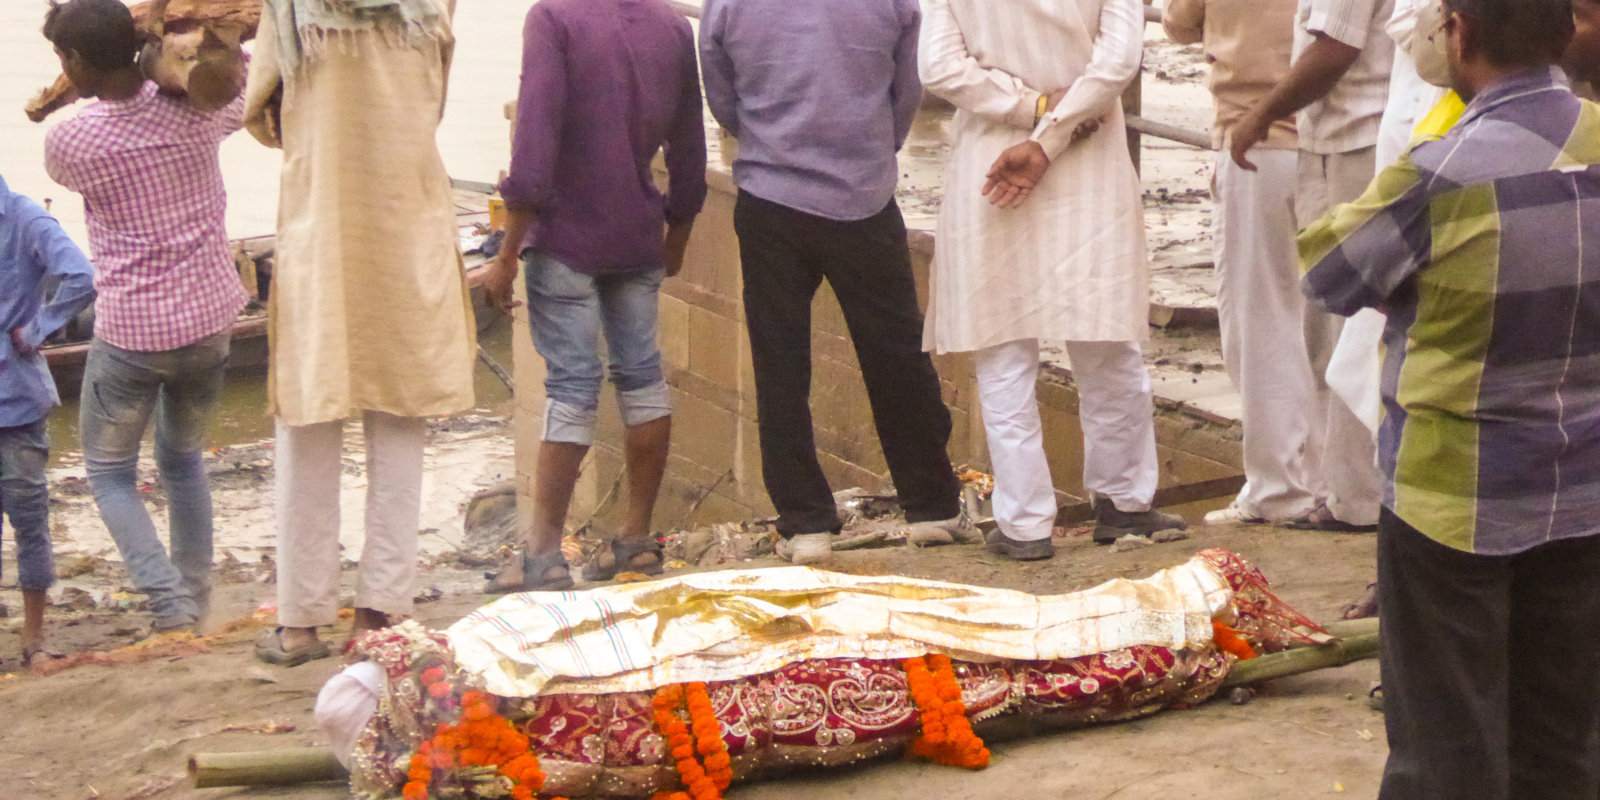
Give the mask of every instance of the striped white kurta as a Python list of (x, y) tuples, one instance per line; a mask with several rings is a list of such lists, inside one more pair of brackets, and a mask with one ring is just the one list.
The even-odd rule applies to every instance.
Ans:
[[(925, 0), (920, 73), (928, 91), (956, 105), (923, 346), (936, 353), (973, 351), (1023, 339), (1067, 341), (1141, 341), (1147, 336), (1149, 279), (1140, 188), (1127, 148), (1120, 96), (1139, 71), (1142, 50), (1143, 8), (1139, 0)], [(1029, 138), (1038, 96), (1067, 88), (1064, 100), (1031, 134), (1052, 158), (1052, 166), (1029, 200), (1018, 210), (997, 210), (980, 194), (988, 170), (1000, 152)], [(1070, 135), (1082, 122), (1103, 118), (1099, 132), (1073, 145)]]

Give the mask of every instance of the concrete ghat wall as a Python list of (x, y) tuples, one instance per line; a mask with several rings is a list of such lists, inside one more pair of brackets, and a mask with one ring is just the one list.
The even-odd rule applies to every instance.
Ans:
[[(675, 411), (672, 457), (654, 525), (659, 529), (751, 519), (773, 513), (762, 481), (753, 375), (744, 324), (740, 264), (732, 223), (735, 189), (725, 169), (713, 164), (707, 205), (697, 224), (684, 273), (664, 286), (661, 308), (661, 344)], [(890, 483), (844, 318), (826, 285), (814, 303), (812, 403), (821, 462), (835, 489), (885, 487)], [(1237, 434), (1172, 411), (1163, 411), (1158, 428), (1165, 486), (1190, 484), (1239, 472)], [(597, 443), (579, 481), (568, 529), (593, 521), (596, 531), (610, 531), (626, 503), (626, 489), (620, 485), (622, 430), (611, 388), (606, 388)], [(1082, 438), (1077, 419), (1077, 397), (1066, 371), (1050, 368), (1040, 381), (1040, 397), (1053, 476), (1066, 504), (1081, 497)], [(545, 368), (525, 333), (516, 341), (517, 413), (516, 421), (519, 505), (525, 526), (531, 522), (535, 457), (542, 428)], [(936, 358), (946, 402), (955, 420), (950, 450), (954, 463), (985, 467), (987, 459), (971, 357), (960, 355)], [(924, 303), (934, 238), (928, 231), (912, 231), (913, 265)], [(526, 332), (526, 308), (517, 317)]]

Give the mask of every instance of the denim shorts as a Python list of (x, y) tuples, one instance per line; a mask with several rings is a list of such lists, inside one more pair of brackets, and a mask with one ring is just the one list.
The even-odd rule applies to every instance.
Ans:
[(602, 331), (609, 353), (609, 378), (617, 389), (624, 423), (632, 428), (670, 415), (670, 394), (664, 378), (658, 339), (659, 294), (665, 272), (659, 268), (614, 274), (590, 275), (574, 270), (553, 257), (533, 251), (524, 256), (533, 342), (547, 365), (544, 441), (591, 445), (605, 371), (599, 354)]

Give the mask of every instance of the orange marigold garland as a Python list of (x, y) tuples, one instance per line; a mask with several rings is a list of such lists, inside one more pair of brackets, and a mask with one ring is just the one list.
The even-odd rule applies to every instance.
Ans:
[[(432, 795), (433, 782), (437, 772), (474, 770), (481, 774), (499, 775), (509, 781), (511, 800), (534, 800), (546, 779), (528, 738), (508, 720), (497, 714), (490, 696), (482, 692), (468, 691), (461, 698), (461, 721), (454, 725), (439, 724), (432, 739), (422, 742), (410, 760), (407, 779), (402, 791), (403, 800), (428, 800)], [(438, 698), (449, 692), (435, 692), (435, 687), (446, 684), (443, 669), (425, 671), (420, 678), (431, 696)]]
[(905, 660), (904, 664), (911, 696), (920, 713), (922, 729), (921, 734), (910, 746), (910, 755), (945, 765), (977, 770), (988, 767), (991, 755), (981, 739), (974, 732), (968, 719), (952, 661), (943, 654)]
[(1217, 620), (1213, 620), (1213, 638), (1219, 649), (1226, 653), (1233, 655), (1240, 661), (1255, 659), (1258, 655), (1247, 639), (1240, 632)]
[(732, 784), (733, 774), (731, 760), (720, 723), (715, 714), (706, 683), (691, 683), (686, 688), (686, 704), (689, 714), (691, 728), (696, 738), (696, 748), (706, 771), (718, 790), (725, 791)]
[[(722, 791), (731, 781), (731, 762), (721, 741), (720, 726), (712, 712), (705, 683), (694, 683), (687, 686), (673, 685), (660, 688), (652, 702), (652, 711), (657, 730), (665, 738), (669, 756), (674, 763), (687, 792), (660, 793), (655, 796), (659, 800), (720, 800)], [(695, 730), (692, 736), (690, 727), (676, 712), (687, 704)], [(704, 766), (697, 757), (697, 752), (708, 761)], [(714, 758), (720, 753), (723, 759)]]

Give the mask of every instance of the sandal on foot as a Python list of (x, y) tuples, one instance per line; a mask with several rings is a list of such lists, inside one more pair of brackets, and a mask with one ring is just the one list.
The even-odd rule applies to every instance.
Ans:
[[(497, 573), (484, 573), (488, 580), (484, 589), (485, 594), (500, 594), (545, 591), (570, 591), (575, 585), (570, 572), (570, 565), (560, 550), (556, 549), (545, 555), (534, 556), (522, 551), (522, 578), (519, 582), (502, 578), (504, 571)], [(547, 577), (551, 572), (560, 571), (555, 577)]]
[[(635, 572), (650, 576), (658, 576), (664, 573), (664, 557), (662, 545), (650, 535), (621, 537), (613, 539), (610, 544), (613, 560), (610, 566), (603, 564), (598, 556), (583, 569), (583, 579), (588, 582), (602, 582), (614, 579), (616, 575), (625, 572)], [(655, 559), (651, 565), (637, 566), (632, 563), (640, 555), (651, 555)]]
[(284, 628), (279, 627), (262, 635), (255, 644), (255, 657), (262, 662), (276, 666), (295, 667), (314, 661), (331, 657), (333, 653), (326, 643), (318, 640), (290, 650), (285, 648), (282, 638)]
[(23, 648), (21, 662), (24, 668), (32, 667), (36, 660), (49, 661), (57, 661), (67, 659), (66, 655), (45, 645), (36, 645)]

